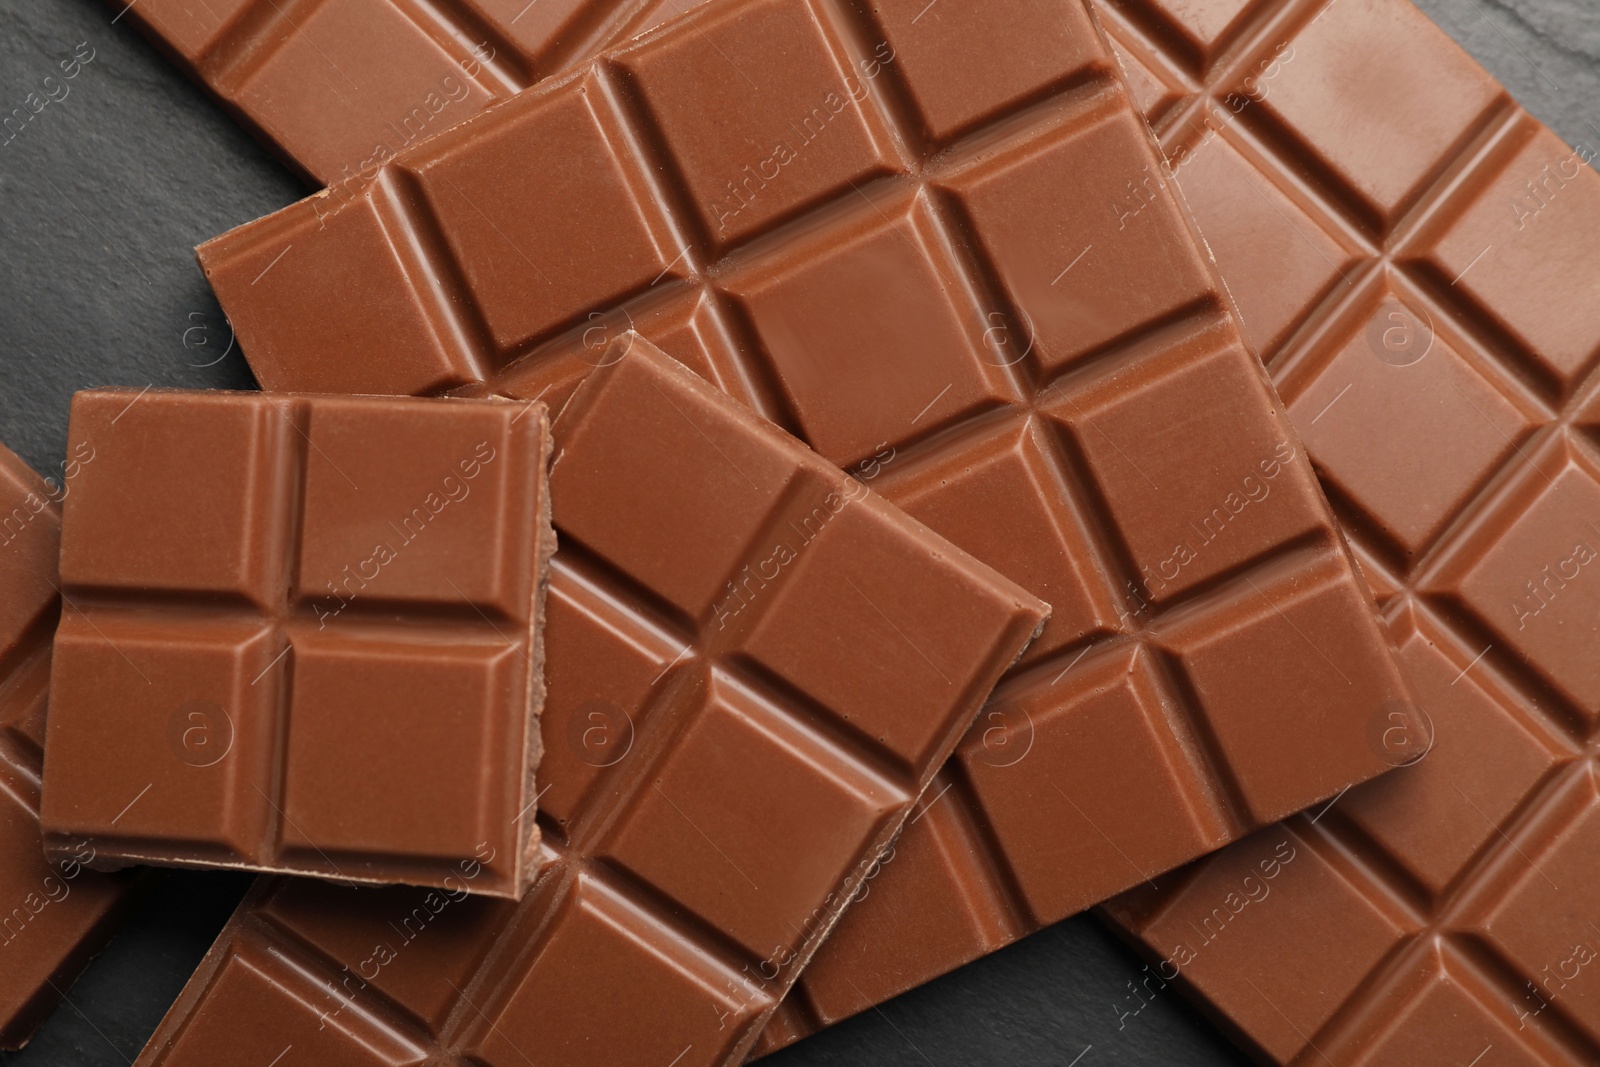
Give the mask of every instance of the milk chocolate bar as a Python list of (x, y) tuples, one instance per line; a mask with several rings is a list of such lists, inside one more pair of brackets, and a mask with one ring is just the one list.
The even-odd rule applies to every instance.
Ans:
[(1126, 2), (1108, 20), (1197, 220), (1238, 300), (1246, 333), (1268, 364), (1366, 574), (1378, 590), (1408, 678), (1438, 737), (1422, 761), (1116, 902), (1105, 911), (1151, 955), (1141, 1000), (1175, 983), (1201, 1000), (1259, 1062), (1298, 1065), (1421, 1063), (1574, 1065), (1600, 1062), (1600, 1002), (1592, 964), (1600, 950), (1600, 787), (1592, 752), (1600, 704), (1600, 450), (1599, 322), (1591, 310), (1600, 291), (1600, 179), (1589, 167), (1594, 148), (1562, 144), (1421, 14), (1402, 0), (1321, 1), (1284, 6)]
[(88, 390), (73, 398), (71, 447), (94, 452), (64, 503), (60, 578), (70, 605), (55, 636), (41, 808), (46, 845), (59, 856), (88, 842), (97, 869), (137, 863), (282, 871), (353, 881), (469, 886), (472, 891), (519, 897), (528, 883), (537, 835), (532, 810), (543, 691), (540, 630), (545, 563), (553, 549), (546, 488), (548, 420), (543, 405), (529, 402), (324, 397), (145, 390)]
[(118, 16), (135, 25), (295, 171), (320, 186), (369, 174), (404, 148), (451, 127), (537, 81), (589, 57), (609, 41), (641, 33), (689, 5), (683, 0), (404, 0), (201, 0), (112, 0)]
[(1425, 748), (1423, 737), (1373, 730), (1374, 722), (1411, 721), (1398, 669), (1302, 451), (1255, 359), (1242, 344), (1210, 265), (1163, 178), (1158, 154), (1086, 12), (1073, 0), (986, 6), (743, 0), (709, 5), (406, 154), (367, 183), (342, 186), (206, 244), (199, 253), (258, 377), (270, 387), (506, 393), (557, 402), (604, 358), (606, 337), (632, 324), (716, 384), (844, 466), (868, 463), (883, 494), (1054, 605), (1052, 620), (962, 747), (867, 898), (849, 912), (784, 1013), (791, 1034), (852, 1013), (1389, 768)]
[(357, 1064), (736, 1064), (1005, 671), (1045, 621), (1046, 606), (631, 334), (618, 340), (557, 420), (551, 492), (561, 542), (550, 597), (550, 670), (561, 726), (545, 733), (562, 772), (541, 802), (547, 823), (538, 882), (519, 904), (467, 901), (444, 890), (383, 892), (267, 880), (241, 908), (139, 1062), (174, 1067), (271, 1058), (290, 1046), (300, 1061)]
[(21, 1048), (63, 996), (88, 962), (109, 940), (148, 876), (138, 871), (112, 875), (85, 870), (95, 851), (86, 841), (73, 842), (57, 861), (46, 860), (39, 822), (39, 785), (51, 664), (51, 636), (62, 610), (57, 565), (60, 536), (60, 502), (78, 486), (83, 471), (98, 458), (92, 448), (77, 448), (47, 482), (8, 449), (0, 445), (0, 1050)]

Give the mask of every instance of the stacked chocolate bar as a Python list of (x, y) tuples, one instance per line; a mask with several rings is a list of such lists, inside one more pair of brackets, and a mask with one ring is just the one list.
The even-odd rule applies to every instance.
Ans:
[(1586, 574), (1600, 554), (1600, 325), (1577, 311), (1600, 292), (1600, 179), (1405, 1), (709, 0), (696, 5), (640, 0), (141, 0), (124, 11), (322, 192), (201, 245), (199, 255), (262, 393), (94, 389), (74, 399), (64, 477), (46, 484), (7, 454), (0, 767), (11, 913), (0, 958), (0, 1038), (24, 1043), (157, 866), (263, 872), (145, 1049), (138, 1065), (732, 1065), (787, 1044), (1091, 906), (1148, 957), (1145, 991), (1181, 986), (1254, 1058), (1269, 1064), (1600, 1063), (1600, 998), (1581, 979), (1600, 949), (1599, 587)]

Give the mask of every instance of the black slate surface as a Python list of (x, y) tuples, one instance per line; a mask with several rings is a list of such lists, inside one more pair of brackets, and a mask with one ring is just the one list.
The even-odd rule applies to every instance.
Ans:
[[(126, 25), (114, 22), (119, 8), (96, 0), (0, 0), (0, 115), (9, 114), (82, 42), (94, 56), (20, 132), (0, 131), (0, 438), (46, 474), (63, 456), (70, 395), (93, 385), (242, 388), (254, 382), (191, 255), (195, 243), (298, 199), (306, 189)], [(1079, 916), (769, 1059), (771, 1067), (1017, 1065), (1080, 1067), (1115, 1064), (1185, 1067), (1244, 1063), (1242, 1057), (1170, 989), (1139, 1010), (1130, 990), (1142, 964), (1095, 921)], [(130, 1065), (249, 882), (241, 875), (182, 872), (171, 875), (76, 986), (27, 1050), (0, 1056), (5, 1067)], [(1593, 0), (1419, 0), (1420, 5), (1557, 133), (1574, 144), (1600, 145), (1600, 6)]]

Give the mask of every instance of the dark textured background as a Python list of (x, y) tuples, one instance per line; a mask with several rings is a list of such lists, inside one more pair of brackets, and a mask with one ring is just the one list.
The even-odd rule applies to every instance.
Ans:
[[(128, 27), (111, 23), (117, 9), (98, 0), (0, 0), (0, 113), (9, 113), (79, 42), (88, 42), (96, 57), (0, 154), (0, 438), (44, 473), (61, 461), (70, 394), (87, 386), (249, 387), (253, 380), (191, 255), (195, 243), (298, 199), (307, 190)], [(1074, 918), (768, 1060), (775, 1067), (857, 1064), (916, 1067), (993, 1064), (1095, 1067), (1099, 1064), (1238, 1065), (1243, 1059), (1170, 990), (1124, 1021), (1119, 1015), (1136, 1007), (1128, 986), (1142, 965), (1092, 919)], [(88, 972), (26, 1051), (0, 1055), (4, 1065), (114, 1067), (131, 1063), (249, 882), (238, 875), (181, 872), (171, 876)], [(1594, 0), (1419, 0), (1422, 7), (1563, 138), (1600, 146), (1600, 5)]]

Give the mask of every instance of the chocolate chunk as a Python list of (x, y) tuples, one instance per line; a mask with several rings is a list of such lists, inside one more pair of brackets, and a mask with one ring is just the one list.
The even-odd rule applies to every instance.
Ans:
[(632, 335), (619, 340), (556, 421), (551, 495), (562, 547), (553, 565), (549, 621), (551, 678), (593, 678), (580, 704), (569, 687), (551, 695), (573, 711), (546, 742), (563, 754), (546, 809), (540, 878), (519, 905), (466, 898), (449, 890), (376, 891), (265, 880), (238, 912), (139, 1062), (173, 1067), (230, 1062), (246, 1051), (269, 1060), (291, 1044), (297, 1057), (353, 1064), (464, 1063), (503, 1067), (531, 1062), (737, 1064), (1001, 676), (1045, 621), (1044, 605)]
[(527, 886), (537, 833), (531, 813), (542, 697), (540, 615), (546, 561), (554, 547), (546, 513), (547, 416), (542, 405), (527, 402), (318, 397), (209, 392), (93, 390), (73, 398), (70, 447), (93, 452), (65, 499), (60, 572), (69, 607), (56, 634), (42, 810), (46, 844), (58, 856), (87, 840), (101, 869), (137, 863), (284, 871), (352, 881), (470, 885), (471, 891), (519, 897)]
[[(372, 182), (341, 187), (206, 244), (200, 253), (257, 376), (267, 385), (393, 391), (456, 389), (559, 399), (606, 357), (606, 337), (632, 324), (714, 383), (844, 465), (858, 465), (889, 498), (1054, 605), (1051, 623), (1006, 682), (878, 878), (819, 956), (784, 1024), (791, 1033), (847, 1015), (1392, 767), (1397, 754), (1372, 743), (1373, 724), (1410, 705), (1386, 641), (1302, 450), (1184, 218), (1150, 138), (1085, 10), (1066, 0), (1013, 5), (1004, 16), (979, 5), (873, 4), (747, 0), (709, 6), (402, 156)], [(547, 748), (555, 749), (604, 677), (552, 656)]]
[(1438, 738), (1427, 758), (1114, 903), (1105, 911), (1151, 954), (1151, 974), (1197, 995), (1262, 1062), (1361, 1064), (1430, 1062), (1575, 1064), (1600, 1061), (1600, 1010), (1590, 970), (1600, 948), (1600, 796), (1592, 750), (1600, 703), (1600, 453), (1596, 449), (1599, 322), (1590, 310), (1600, 289), (1600, 178), (1589, 168), (1593, 147), (1563, 145), (1416, 9), (1398, 0), (1325, 0), (1286, 11), (1257, 6), (1233, 20), (1217, 5), (1146, 3), (1107, 24), (1148, 89), (1142, 93), (1187, 197), (1383, 606), (1408, 679)]
[(77, 450), (49, 481), (43, 480), (10, 450), (0, 446), (0, 1048), (15, 1049), (25, 1044), (94, 955), (110, 940), (139, 887), (151, 879), (143, 873), (104, 874), (84, 869), (94, 859), (94, 847), (81, 840), (70, 843), (57, 861), (46, 860), (39, 822), (39, 785), (51, 664), (51, 636), (61, 611), (58, 574), (61, 500), (76, 488), (94, 452)]

